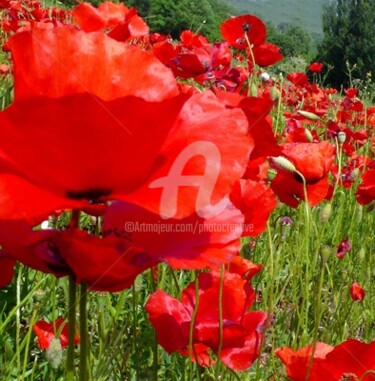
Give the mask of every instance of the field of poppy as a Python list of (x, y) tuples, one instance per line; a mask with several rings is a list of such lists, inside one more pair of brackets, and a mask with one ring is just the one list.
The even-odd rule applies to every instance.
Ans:
[(83, 2), (71, 10), (45, 7), (37, 0), (0, 0), (1, 32), (0, 91), (0, 380), (97, 381), (114, 380), (205, 381), (216, 380), (375, 381), (375, 107), (367, 102), (366, 94), (353, 87), (338, 91), (321, 84), (322, 63), (314, 62), (304, 71), (278, 75), (276, 66), (283, 58), (277, 46), (268, 43), (266, 26), (257, 16), (245, 15), (230, 18), (221, 25), (222, 41), (211, 43), (203, 36), (186, 29), (177, 42), (164, 35), (151, 32), (136, 10), (121, 3), (104, 2), (97, 7)]

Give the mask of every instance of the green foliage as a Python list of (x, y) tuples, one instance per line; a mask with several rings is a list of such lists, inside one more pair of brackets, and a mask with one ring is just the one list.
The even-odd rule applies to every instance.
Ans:
[(281, 51), (284, 56), (289, 57), (301, 56), (309, 60), (312, 50), (312, 39), (309, 33), (300, 26), (292, 25), (284, 25), (277, 27), (270, 23), (267, 26), (267, 40), (270, 42), (279, 46)]
[(374, 78), (375, 72), (375, 41), (373, 37), (375, 34), (375, 14), (373, 11), (375, 4), (375, 0), (336, 0), (325, 7), (325, 11), (323, 17), (323, 23), (324, 39), (318, 49), (319, 55), (318, 59), (333, 67), (327, 78), (329, 83), (336, 87), (352, 85), (352, 80), (356, 78), (365, 79), (369, 72)]
[(222, 21), (229, 17), (231, 13), (230, 8), (226, 6), (219, 0), (182, 0), (178, 1), (172, 0), (158, 0), (148, 1), (131, 0), (125, 2), (127, 6), (134, 6), (145, 19), (152, 31), (165, 34), (169, 34), (174, 38), (178, 38), (181, 32), (187, 29), (197, 32), (198, 31), (207, 37), (211, 40), (216, 40), (220, 39), (219, 27)]

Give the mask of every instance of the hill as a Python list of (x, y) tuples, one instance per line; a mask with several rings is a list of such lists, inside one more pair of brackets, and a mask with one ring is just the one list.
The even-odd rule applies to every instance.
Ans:
[(260, 17), (265, 21), (269, 21), (276, 25), (288, 24), (299, 25), (312, 34), (312, 36), (318, 39), (322, 38), (322, 22), (321, 18), (323, 10), (323, 5), (328, 1), (326, 0), (249, 0), (223, 0), (224, 3), (235, 9), (240, 13), (251, 13)]

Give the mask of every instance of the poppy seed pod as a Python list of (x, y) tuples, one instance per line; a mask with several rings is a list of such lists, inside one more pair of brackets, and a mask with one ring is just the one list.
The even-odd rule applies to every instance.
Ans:
[(296, 168), (293, 163), (286, 158), (282, 156), (278, 156), (276, 157), (271, 157), (272, 162), (275, 166), (284, 170), (292, 173), (297, 172)]
[(63, 358), (62, 351), (62, 347), (59, 339), (57, 338), (53, 338), (50, 343), (49, 347), (46, 350), (46, 356), (49, 363), (51, 364), (52, 368), (56, 369), (61, 365)]
[(320, 254), (322, 262), (322, 266), (323, 265), (327, 262), (329, 258), (332, 253), (332, 248), (330, 246), (326, 245), (323, 245), (320, 250)]
[(341, 143), (341, 145), (345, 143), (346, 139), (346, 133), (343, 131), (339, 131), (337, 134), (337, 138), (340, 145)]
[(273, 86), (271, 90), (270, 95), (271, 100), (275, 101), (279, 99), (280, 97), (280, 92), (277, 88), (277, 87)]
[(297, 113), (309, 120), (316, 121), (316, 120), (320, 120), (320, 117), (317, 115), (311, 112), (306, 111), (302, 110), (298, 110)]
[(329, 203), (328, 203), (322, 207), (320, 211), (320, 221), (324, 223), (327, 222), (331, 215), (332, 211), (332, 205)]
[(308, 141), (309, 142), (313, 142), (313, 137), (311, 133), (308, 129), (305, 129), (305, 132), (304, 130), (306, 138)]

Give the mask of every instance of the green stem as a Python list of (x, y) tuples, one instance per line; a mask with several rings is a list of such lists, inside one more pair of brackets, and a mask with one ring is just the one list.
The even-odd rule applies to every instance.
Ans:
[(76, 319), (76, 284), (74, 276), (70, 275), (69, 278), (69, 291), (68, 314), (68, 323), (69, 321), (68, 330), (68, 345), (67, 354), (66, 373), (66, 377), (67, 381), (75, 381), (74, 352), (74, 342)]
[[(87, 375), (88, 375), (89, 358), (88, 343), (88, 328), (87, 309), (87, 305), (88, 291), (86, 282), (82, 282), (80, 286), (80, 299), (79, 303), (80, 317), (80, 368), (79, 381), (87, 381), (88, 379)], [(73, 338), (73, 344), (74, 342), (74, 336)]]
[(320, 269), (320, 276), (319, 280), (315, 308), (316, 306), (315, 315), (315, 320), (313, 336), (313, 345), (311, 355), (309, 361), (307, 372), (305, 377), (305, 381), (307, 381), (311, 372), (312, 367), (315, 353), (318, 336), (319, 327), (321, 319), (321, 297), (324, 277), (325, 267), (325, 263), (323, 262)]
[[(137, 332), (137, 326), (138, 322), (137, 315), (137, 297), (136, 288), (134, 284), (133, 283), (132, 290), (132, 302), (133, 324), (133, 350), (135, 354), (135, 381), (139, 381), (139, 360), (140, 362), (139, 355), (138, 345)], [(154, 342), (154, 365), (155, 363), (155, 354), (157, 357), (157, 344), (156, 340), (153, 341), (156, 342), (156, 346)], [(156, 347), (156, 352), (155, 349), (155, 345)], [(154, 378), (155, 380), (155, 376), (154, 374)]]
[[(195, 356), (195, 354), (193, 338), (195, 321), (199, 306), (199, 277), (195, 275), (197, 274), (194, 271), (195, 277), (195, 304), (190, 325), (189, 334), (189, 352), (190, 366), (189, 377), (189, 381), (192, 381), (193, 371), (193, 364), (191, 360), (192, 359), (193, 351)], [(198, 372), (198, 376), (199, 378), (199, 374)]]
[(223, 342), (223, 296), (224, 276), (225, 272), (223, 264), (220, 269), (220, 277), (218, 305), (219, 311), (219, 317), (218, 315), (219, 321), (219, 343), (217, 355), (218, 356), (218, 360), (216, 366), (215, 373), (216, 379), (219, 379), (220, 367), (220, 356), (222, 348)]

